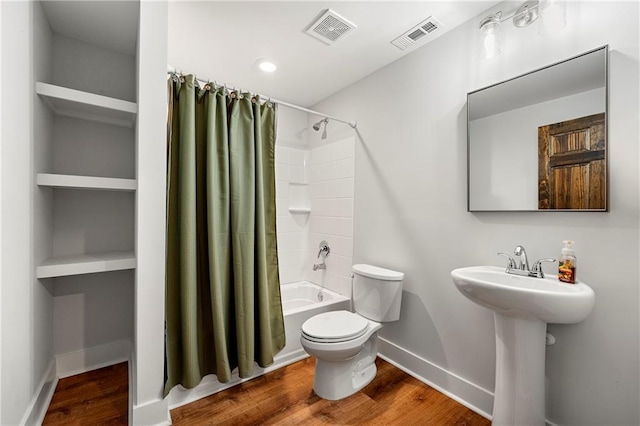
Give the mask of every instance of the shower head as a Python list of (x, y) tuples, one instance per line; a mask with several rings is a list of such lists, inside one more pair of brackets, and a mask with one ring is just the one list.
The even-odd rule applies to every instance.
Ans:
[(322, 123), (325, 123), (325, 127), (328, 120), (328, 118), (325, 118), (321, 120), (313, 125), (312, 127), (315, 131), (319, 131)]

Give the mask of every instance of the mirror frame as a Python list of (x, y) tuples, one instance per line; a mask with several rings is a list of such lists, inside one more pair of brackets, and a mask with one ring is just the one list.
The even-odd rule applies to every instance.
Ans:
[[(609, 115), (609, 46), (608, 44), (571, 57), (536, 69), (467, 93), (467, 183), (467, 212), (477, 213), (480, 212), (608, 212), (610, 203), (609, 142), (609, 133), (608, 129)], [(507, 83), (511, 82), (571, 61), (578, 58), (603, 50), (604, 52), (604, 107), (605, 117), (604, 122), (605, 144), (605, 183), (604, 187), (605, 195), (605, 207), (602, 209), (472, 209), (471, 202), (471, 148), (470, 125), (471, 121), (470, 100), (471, 95)], [(539, 179), (536, 175), (536, 183)]]

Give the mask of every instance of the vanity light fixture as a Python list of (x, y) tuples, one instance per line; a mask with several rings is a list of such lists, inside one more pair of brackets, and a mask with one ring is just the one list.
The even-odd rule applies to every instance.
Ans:
[(514, 26), (521, 28), (528, 26), (540, 18), (538, 34), (548, 34), (560, 30), (566, 24), (565, 11), (566, 6), (564, 0), (528, 0), (521, 4), (512, 14), (502, 17), (502, 11), (487, 16), (480, 21), (479, 28), (483, 33), (483, 38), (482, 45), (485, 58), (490, 58), (500, 53), (500, 49), (501, 23), (511, 18)]
[(525, 2), (518, 8), (513, 16), (512, 23), (513, 21), (514, 26), (521, 28), (529, 25), (538, 19), (539, 13), (539, 4), (538, 0), (531, 0)]
[(485, 58), (489, 59), (500, 53), (501, 26), (500, 25), (502, 12), (498, 12), (484, 18), (480, 23), (480, 30), (483, 31), (484, 37), (483, 35), (482, 45)]

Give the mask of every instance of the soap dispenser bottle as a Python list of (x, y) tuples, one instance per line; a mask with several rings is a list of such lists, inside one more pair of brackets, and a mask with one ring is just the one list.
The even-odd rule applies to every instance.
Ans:
[(563, 247), (559, 258), (558, 271), (558, 279), (563, 282), (575, 284), (576, 276), (576, 259), (573, 247), (574, 241), (568, 240), (563, 241)]

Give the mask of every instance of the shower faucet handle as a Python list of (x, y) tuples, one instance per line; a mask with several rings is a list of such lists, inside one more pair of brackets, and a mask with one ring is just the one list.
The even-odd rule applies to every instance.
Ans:
[(325, 240), (324, 240), (320, 242), (319, 247), (319, 251), (317, 256), (319, 259), (322, 253), (325, 253), (325, 259), (330, 253), (330, 248), (328, 244)]

